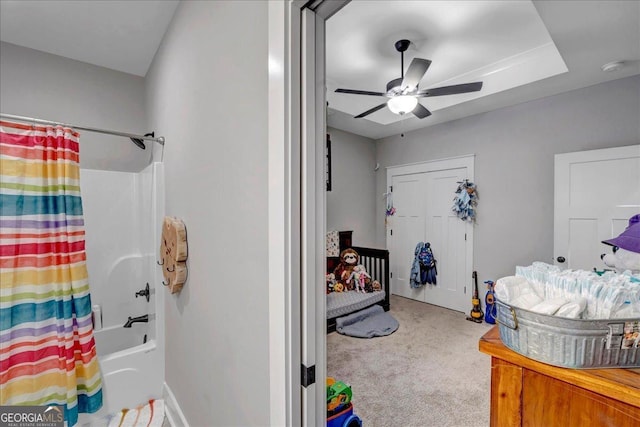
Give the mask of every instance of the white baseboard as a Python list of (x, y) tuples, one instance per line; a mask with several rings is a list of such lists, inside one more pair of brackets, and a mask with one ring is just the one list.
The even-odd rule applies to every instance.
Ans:
[(163, 396), (165, 403), (165, 414), (169, 423), (173, 427), (190, 427), (175, 397), (170, 388), (166, 382), (164, 382), (163, 387)]

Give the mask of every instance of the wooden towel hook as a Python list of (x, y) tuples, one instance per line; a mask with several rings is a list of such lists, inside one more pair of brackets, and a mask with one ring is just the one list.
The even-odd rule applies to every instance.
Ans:
[(176, 217), (166, 216), (163, 221), (161, 242), (160, 249), (160, 257), (163, 261), (163, 274), (164, 278), (163, 285), (167, 286), (172, 294), (177, 293), (181, 290), (187, 278), (187, 270), (186, 261), (188, 254), (187, 236), (186, 227), (183, 221)]

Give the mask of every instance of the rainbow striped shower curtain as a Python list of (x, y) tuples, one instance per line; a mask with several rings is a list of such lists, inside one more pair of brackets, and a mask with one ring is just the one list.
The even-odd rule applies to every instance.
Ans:
[(96, 412), (102, 405), (102, 383), (94, 341), (85, 248), (84, 225), (79, 183), (79, 154), (78, 133), (68, 128), (24, 125), (0, 121), (0, 401), (0, 405), (64, 405), (65, 419), (70, 426), (76, 424), (79, 412)]

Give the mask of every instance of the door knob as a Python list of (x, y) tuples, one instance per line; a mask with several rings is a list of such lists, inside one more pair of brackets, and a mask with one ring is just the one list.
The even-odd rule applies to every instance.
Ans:
[(557, 258), (557, 262), (560, 263), (564, 263), (566, 261), (565, 257), (561, 256), (558, 256)]

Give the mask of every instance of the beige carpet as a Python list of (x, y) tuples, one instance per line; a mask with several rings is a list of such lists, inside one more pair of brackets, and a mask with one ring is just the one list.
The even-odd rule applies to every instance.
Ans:
[(465, 320), (466, 314), (392, 295), (390, 312), (399, 322), (400, 328), (390, 336), (367, 339), (344, 336), (335, 332), (327, 335), (327, 359), (328, 375), (352, 385), (354, 411), (363, 421), (363, 427), (417, 426), (422, 427), (483, 427), (489, 425), (490, 369), (490, 357), (478, 351), (478, 339), (493, 326), (485, 323), (479, 324)]

